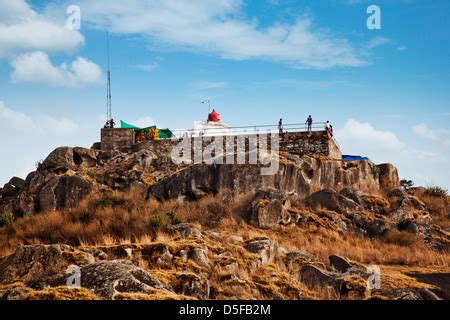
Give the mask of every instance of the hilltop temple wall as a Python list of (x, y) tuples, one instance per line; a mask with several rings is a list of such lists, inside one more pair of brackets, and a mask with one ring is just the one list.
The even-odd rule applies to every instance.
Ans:
[[(313, 132), (299, 132), (285, 133), (280, 136), (279, 151), (286, 152), (300, 156), (309, 155), (307, 156), (325, 157), (335, 159), (342, 159), (342, 154), (335, 140), (325, 131), (315, 131)], [(145, 141), (139, 144), (134, 144), (134, 135), (132, 129), (102, 129), (102, 133), (101, 150), (106, 151), (114, 149), (121, 150), (129, 150), (138, 151), (144, 149), (152, 150), (160, 154), (167, 154), (171, 152), (172, 148), (180, 143), (183, 139), (168, 139), (153, 141)], [(232, 143), (236, 148), (238, 141), (245, 137), (245, 146), (246, 150), (250, 150), (249, 143), (258, 143), (259, 135), (254, 134), (243, 136), (227, 136), (223, 137), (223, 149), (226, 150), (228, 143)], [(201, 143), (203, 152), (215, 139), (210, 137), (204, 137)], [(193, 149), (200, 138), (192, 138), (191, 144)], [(271, 138), (269, 134), (267, 141), (267, 149), (271, 150)]]
[(134, 129), (110, 128), (102, 128), (101, 131), (101, 151), (107, 151), (116, 149), (120, 149), (133, 146), (135, 141), (134, 134)]

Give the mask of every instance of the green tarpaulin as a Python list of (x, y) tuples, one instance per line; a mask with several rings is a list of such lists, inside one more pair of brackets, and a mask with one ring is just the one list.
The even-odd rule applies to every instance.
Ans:
[[(139, 135), (143, 129), (145, 133), (145, 135), (149, 134), (151, 128), (156, 129), (157, 129), (157, 126), (153, 126), (145, 128), (140, 128), (138, 127), (123, 121), (121, 121), (121, 128), (132, 129), (136, 130), (135, 131), (135, 135)], [(159, 131), (159, 139), (169, 139), (174, 137), (173, 133), (168, 129), (158, 129)]]

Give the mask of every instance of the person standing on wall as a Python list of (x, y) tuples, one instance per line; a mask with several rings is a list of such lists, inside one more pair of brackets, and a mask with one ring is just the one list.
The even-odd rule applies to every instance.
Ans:
[(329, 134), (330, 132), (330, 127), (331, 125), (329, 121), (326, 121), (325, 125), (325, 129)]
[(306, 123), (308, 127), (308, 132), (311, 132), (312, 130), (312, 128), (313, 120), (311, 115), (309, 115), (309, 117), (307, 119)]
[(282, 135), (283, 133), (283, 121), (284, 120), (280, 119), (278, 125), (279, 134)]

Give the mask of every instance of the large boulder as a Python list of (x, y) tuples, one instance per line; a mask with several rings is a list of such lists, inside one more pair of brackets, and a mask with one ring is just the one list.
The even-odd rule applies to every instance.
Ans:
[(310, 290), (328, 291), (331, 295), (335, 294), (339, 297), (345, 297), (350, 298), (363, 299), (367, 297), (369, 293), (369, 290), (367, 280), (357, 274), (345, 273), (340, 273), (324, 270), (312, 264), (305, 264), (300, 270), (300, 279)]
[(48, 156), (43, 162), (39, 169), (42, 169), (52, 171), (59, 173), (64, 173), (70, 170), (76, 170), (82, 167), (88, 168), (96, 166), (98, 157), (99, 151), (95, 150), (78, 147), (73, 148), (69, 147), (60, 147), (51, 152)]
[(391, 164), (387, 163), (388, 164), (381, 164), (376, 166), (377, 169), (379, 173), (379, 178), (380, 186), (381, 190), (387, 192), (390, 190), (401, 187), (400, 186), (400, 181), (397, 168)]
[[(171, 290), (157, 279), (142, 269), (135, 266), (130, 260), (114, 260), (112, 261), (101, 261), (91, 264), (83, 266), (79, 269), (73, 269), (73, 272), (78, 272), (80, 277), (80, 283), (82, 287), (90, 290), (102, 298), (107, 299), (113, 299), (115, 294), (124, 292), (131, 293), (135, 293), (139, 292), (144, 293), (154, 289), (167, 291)], [(71, 275), (70, 273), (65, 275), (62, 279), (58, 279), (55, 284), (63, 285)]]
[(334, 289), (339, 292), (342, 284), (342, 280), (338, 274), (324, 270), (312, 264), (305, 264), (300, 270), (300, 280), (307, 285), (309, 289), (315, 290), (329, 287), (330, 288)]
[(267, 188), (263, 189), (259, 189), (250, 205), (249, 212), (249, 223), (260, 228), (267, 229), (275, 227), (279, 225), (285, 225), (290, 223), (291, 219), (290, 213), (287, 211), (290, 206), (290, 201), (288, 200), (289, 194), (284, 191), (272, 188)]
[(58, 287), (70, 285), (77, 286), (90, 290), (103, 299), (113, 299), (116, 294), (125, 292), (130, 293), (145, 293), (152, 290), (159, 290), (163, 293), (172, 293), (170, 287), (164, 284), (144, 270), (136, 266), (128, 260), (96, 261), (95, 257), (90, 253), (65, 245), (34, 245), (30, 246), (22, 246), (0, 263), (0, 285), (7, 285), (20, 282), (33, 289), (42, 290), (48, 287)]
[(39, 169), (49, 170), (56, 171), (65, 172), (69, 170), (73, 170), (77, 167), (74, 161), (74, 157), (73, 148), (69, 147), (59, 147), (50, 153), (41, 165)]
[(353, 221), (358, 230), (370, 237), (380, 237), (386, 235), (388, 231), (390, 231), (394, 226), (386, 220), (378, 218), (372, 218), (356, 214), (352, 215), (349, 216)]
[(23, 188), (25, 184), (25, 180), (22, 179), (18, 177), (14, 177), (10, 179), (9, 184), (10, 184), (19, 189), (19, 190), (23, 189)]
[(73, 156), (74, 164), (78, 166), (87, 167), (87, 168), (94, 167), (97, 165), (97, 159), (99, 152), (100, 151), (95, 150), (78, 147), (73, 148)]
[(352, 200), (357, 204), (363, 207), (364, 205), (364, 201), (361, 196), (363, 194), (359, 191), (354, 189), (347, 188), (345, 188), (340, 191), (340, 195), (341, 195), (346, 198)]
[(201, 300), (205, 300), (209, 298), (210, 294), (210, 287), (208, 279), (204, 276), (200, 274), (186, 273), (179, 273), (176, 278), (171, 284), (174, 291), (178, 294), (187, 296), (191, 296)]
[(342, 195), (331, 189), (324, 189), (313, 194), (307, 198), (307, 202), (310, 207), (314, 208), (318, 207), (340, 213), (344, 213), (348, 210), (355, 210), (361, 208), (356, 202)]
[(285, 255), (284, 260), (285, 265), (288, 269), (288, 270), (297, 272), (306, 264), (317, 261), (317, 258), (313, 255), (307, 252), (303, 251), (292, 251), (294, 252), (289, 252)]
[(6, 183), (2, 189), (2, 196), (3, 198), (14, 197), (18, 195), (20, 191), (21, 190), (10, 183)]
[(198, 265), (203, 268), (210, 269), (211, 267), (207, 254), (205, 249), (199, 248), (192, 248), (188, 253), (188, 258), (193, 261)]
[(263, 264), (268, 264), (272, 263), (275, 259), (277, 255), (277, 251), (278, 245), (276, 241), (270, 239), (264, 238), (258, 238), (247, 241), (244, 246), (246, 250), (259, 256)]
[[(296, 192), (299, 197), (307, 197), (317, 190), (328, 188), (350, 188), (359, 190), (364, 193), (375, 194), (380, 192), (379, 170), (369, 161), (345, 161), (304, 156), (300, 157), (286, 154), (287, 161), (281, 161), (279, 171), (274, 175), (261, 175), (261, 165), (251, 165), (247, 164), (241, 165), (217, 164), (216, 165), (198, 164), (190, 166), (158, 181), (149, 192), (150, 196), (160, 199), (171, 199), (189, 195), (198, 190), (215, 193), (224, 189), (228, 189), (238, 194), (253, 191), (258, 188), (265, 188), (270, 187), (290, 192)], [(383, 174), (383, 181), (387, 181)]]
[(346, 258), (336, 255), (331, 255), (329, 258), (330, 264), (336, 271), (344, 273), (348, 271), (352, 266), (351, 262), (346, 259)]
[(78, 176), (66, 176), (57, 176), (51, 179), (42, 189), (39, 194), (39, 203), (41, 211), (60, 209), (77, 206), (76, 205), (94, 190), (91, 183), (84, 179)]
[(15, 252), (0, 263), (0, 284), (8, 284), (19, 281), (30, 285), (31, 286), (44, 283), (49, 278), (65, 272), (69, 265), (78, 265), (80, 266), (95, 262), (94, 257), (90, 254), (66, 245), (58, 245), (29, 245), (19, 247)]

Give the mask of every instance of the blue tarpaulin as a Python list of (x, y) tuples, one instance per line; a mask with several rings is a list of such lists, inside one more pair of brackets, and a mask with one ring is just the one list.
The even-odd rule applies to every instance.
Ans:
[(369, 160), (369, 158), (360, 156), (347, 155), (343, 155), (342, 158), (342, 160), (349, 161), (362, 161)]

